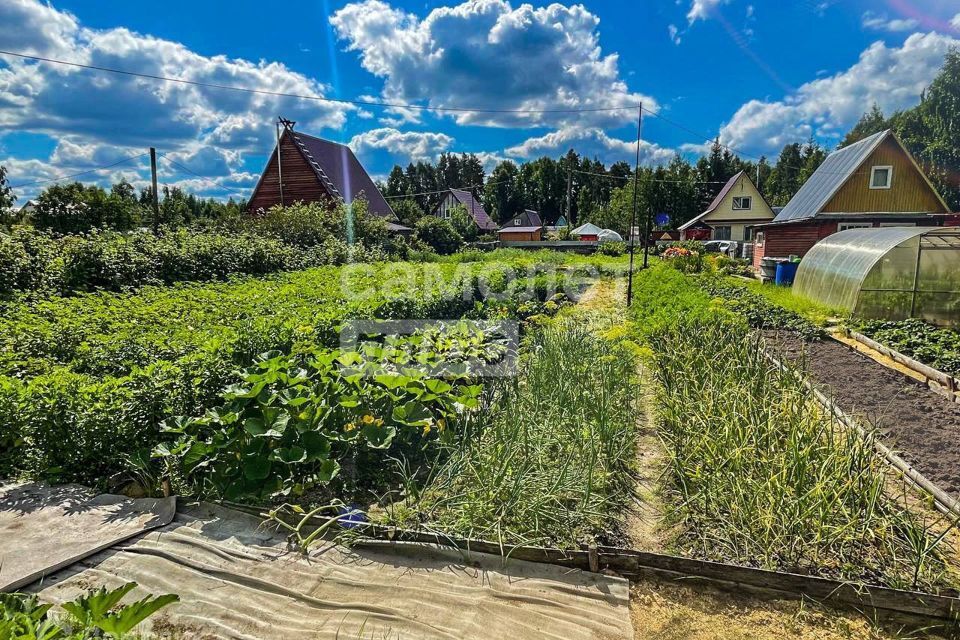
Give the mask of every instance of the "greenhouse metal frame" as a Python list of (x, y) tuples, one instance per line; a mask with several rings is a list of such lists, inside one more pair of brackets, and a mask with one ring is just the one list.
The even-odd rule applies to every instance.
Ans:
[(850, 312), (860, 318), (898, 320), (917, 317), (945, 327), (960, 324), (960, 229), (947, 227), (890, 227), (850, 229), (833, 234), (816, 244), (804, 257), (797, 272), (794, 287), (796, 293), (823, 304)]

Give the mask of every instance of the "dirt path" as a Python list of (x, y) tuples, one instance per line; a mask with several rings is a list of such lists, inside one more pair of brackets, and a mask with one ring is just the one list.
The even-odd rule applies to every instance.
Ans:
[(960, 497), (960, 404), (951, 402), (918, 381), (886, 367), (867, 356), (841, 343), (831, 340), (805, 344), (791, 334), (768, 335), (789, 360), (804, 364), (811, 379), (834, 399), (841, 409), (875, 426), (885, 434), (883, 441), (930, 480), (952, 495)]
[[(663, 467), (663, 454), (660, 442), (656, 434), (651, 376), (641, 365), (637, 372), (638, 383), (636, 388), (641, 409), (638, 419), (639, 432), (634, 469), (636, 483), (633, 507), (625, 520), (626, 547), (648, 551), (663, 551), (663, 534), (660, 530), (663, 514), (658, 487)], [(573, 315), (587, 319), (596, 332), (608, 335), (626, 335), (629, 330), (625, 305), (626, 283), (624, 279), (601, 279), (585, 291), (578, 304), (572, 311)]]

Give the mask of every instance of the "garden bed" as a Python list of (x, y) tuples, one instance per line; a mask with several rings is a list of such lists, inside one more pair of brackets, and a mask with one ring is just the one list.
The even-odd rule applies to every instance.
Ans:
[(836, 341), (805, 342), (793, 334), (782, 332), (768, 332), (766, 336), (773, 346), (773, 351), (781, 351), (787, 360), (804, 367), (811, 379), (847, 413), (856, 416), (881, 430), (886, 444), (930, 480), (955, 497), (960, 496), (960, 407), (919, 382), (890, 369)]

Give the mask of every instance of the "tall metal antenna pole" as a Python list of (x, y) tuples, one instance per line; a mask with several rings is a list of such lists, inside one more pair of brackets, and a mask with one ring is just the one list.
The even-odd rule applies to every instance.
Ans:
[[(633, 275), (633, 269), (635, 246), (635, 236), (634, 231), (636, 223), (638, 196), (639, 170), (640, 148), (642, 125), (642, 101), (638, 107), (638, 123), (637, 146), (635, 167), (634, 188), (633, 207), (629, 232), (630, 237), (629, 250), (629, 264), (627, 298), (627, 307), (629, 308), (632, 303)], [(645, 250), (644, 267), (646, 267), (646, 237), (644, 243)], [(649, 236), (649, 232), (645, 235)]]
[(283, 187), (281, 153), (281, 149), (280, 145), (281, 137), (280, 129), (281, 121), (279, 118), (276, 124), (277, 154), (278, 176), (280, 203), (281, 207), (285, 206), (284, 200)]

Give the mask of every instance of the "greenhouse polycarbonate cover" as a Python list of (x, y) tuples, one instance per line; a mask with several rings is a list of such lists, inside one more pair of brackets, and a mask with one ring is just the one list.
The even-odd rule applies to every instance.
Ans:
[(802, 260), (794, 285), (796, 293), (827, 305), (849, 311), (861, 317), (889, 319), (920, 317), (942, 324), (956, 324), (960, 294), (960, 230), (938, 227), (885, 227), (846, 230), (832, 235), (816, 244)]

